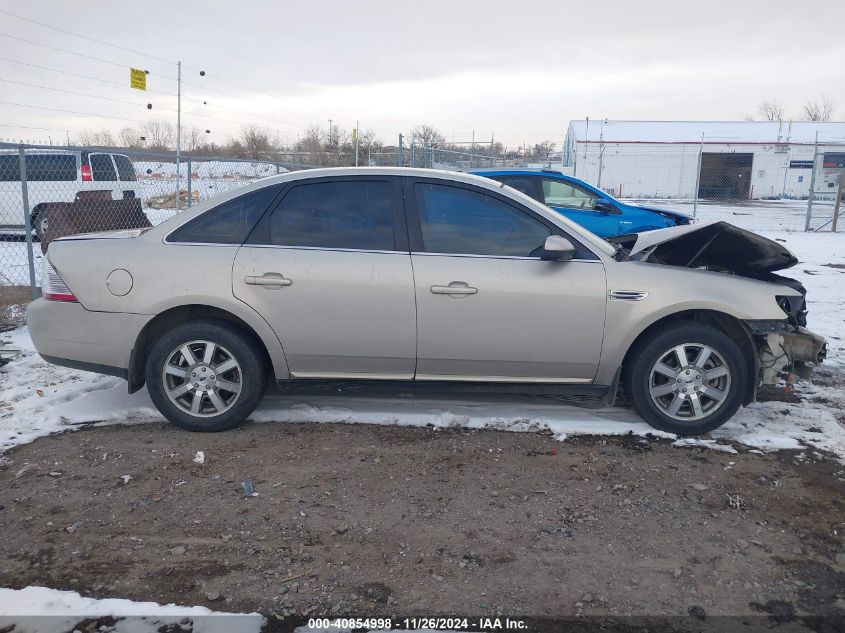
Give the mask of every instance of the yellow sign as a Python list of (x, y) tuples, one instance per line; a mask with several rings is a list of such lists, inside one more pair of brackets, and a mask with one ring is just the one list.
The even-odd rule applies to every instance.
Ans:
[(131, 88), (146, 91), (146, 72), (143, 70), (134, 68), (130, 68), (130, 84)]
[(355, 140), (356, 140), (358, 135), (358, 131), (357, 128), (353, 128), (352, 133), (352, 139)]

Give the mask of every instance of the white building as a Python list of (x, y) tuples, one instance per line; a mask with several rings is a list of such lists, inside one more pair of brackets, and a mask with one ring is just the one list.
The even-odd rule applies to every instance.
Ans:
[[(629, 198), (659, 198), (690, 199), (696, 196), (706, 199), (807, 198), (814, 170), (816, 192), (836, 189), (836, 179), (845, 167), (845, 122), (755, 122), (636, 121), (576, 120), (570, 122), (562, 152), (562, 164), (564, 172), (582, 179), (614, 195)], [(819, 145), (815, 171), (813, 166), (817, 138)]]

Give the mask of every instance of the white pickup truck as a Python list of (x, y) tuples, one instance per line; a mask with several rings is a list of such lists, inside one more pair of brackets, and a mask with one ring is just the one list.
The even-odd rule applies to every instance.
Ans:
[[(26, 149), (25, 154), (26, 176), (31, 225), (40, 240), (47, 226), (43, 205), (54, 202), (73, 203), (80, 192), (110, 192), (112, 199), (131, 199), (139, 195), (136, 172), (131, 161), (126, 155), (100, 150), (76, 150)], [(21, 184), (19, 151), (12, 149), (0, 150), (0, 231), (8, 229), (21, 230), (25, 225)]]

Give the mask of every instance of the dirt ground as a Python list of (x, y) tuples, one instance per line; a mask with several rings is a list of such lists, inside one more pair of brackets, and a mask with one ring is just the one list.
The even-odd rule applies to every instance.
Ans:
[[(267, 423), (213, 435), (191, 434), (161, 423), (94, 427), (41, 439), (5, 454), (0, 472), (0, 587), (43, 585), (89, 595), (207, 606), (224, 611), (253, 611), (283, 617), (292, 614), (515, 614), (541, 616), (680, 614), (768, 614), (779, 619), (802, 615), (845, 616), (845, 466), (807, 451), (761, 455), (742, 451), (736, 455), (699, 448), (676, 448), (660, 440), (632, 437), (584, 438), (558, 442), (543, 434), (352, 425)], [(205, 463), (194, 462), (198, 450), (204, 451)]]

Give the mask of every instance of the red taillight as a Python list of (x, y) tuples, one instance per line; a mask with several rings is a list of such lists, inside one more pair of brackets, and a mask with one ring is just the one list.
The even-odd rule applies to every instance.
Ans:
[(72, 294), (54, 293), (48, 293), (43, 293), (43, 297), (48, 300), (58, 301), (73, 302), (77, 301), (76, 297)]
[(90, 166), (83, 164), (81, 167), (81, 176), (83, 182), (88, 182), (92, 181), (92, 175)]
[(43, 259), (42, 278), (42, 295), (45, 299), (54, 301), (75, 302), (78, 300), (59, 276), (45, 255)]

